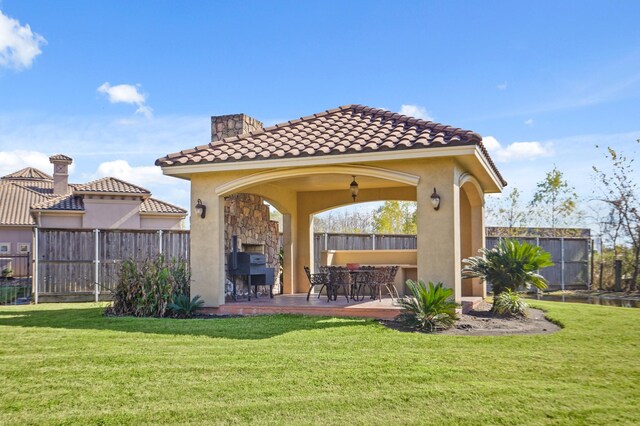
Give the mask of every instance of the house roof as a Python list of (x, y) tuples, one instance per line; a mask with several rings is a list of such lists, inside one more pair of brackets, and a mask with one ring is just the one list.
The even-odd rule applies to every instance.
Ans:
[(140, 213), (166, 213), (185, 214), (188, 212), (184, 209), (179, 207), (165, 202), (154, 198), (149, 197), (143, 201), (140, 207)]
[(29, 226), (35, 225), (35, 222), (30, 213), (30, 206), (46, 200), (47, 196), (37, 192), (28, 189), (13, 183), (7, 182), (0, 185), (0, 225)]
[(131, 194), (150, 195), (150, 191), (139, 186), (111, 177), (105, 177), (88, 183), (76, 186), (75, 192), (80, 193), (108, 193)]
[(0, 179), (23, 180), (48, 180), (52, 181), (53, 177), (35, 168), (27, 167), (10, 174), (4, 176)]
[(433, 122), (410, 117), (389, 111), (360, 105), (348, 105), (238, 136), (230, 137), (201, 146), (170, 154), (157, 160), (155, 164), (164, 167), (212, 163), (254, 161), (273, 159), (308, 157), (373, 152), (454, 146), (477, 145), (502, 183), (506, 184), (482, 143), (482, 137), (475, 132)]
[(31, 210), (65, 211), (84, 211), (84, 204), (81, 197), (70, 194), (53, 197), (32, 205)]
[(112, 177), (103, 178), (84, 184), (69, 184), (70, 192), (63, 195), (53, 194), (53, 177), (33, 168), (26, 168), (0, 178), (0, 225), (23, 226), (32, 226), (36, 224), (30, 211), (84, 211), (84, 203), (81, 195), (94, 193), (103, 194), (107, 193), (114, 194), (139, 195), (145, 197), (138, 210), (142, 213), (172, 214), (187, 214), (186, 210), (157, 199), (149, 198), (150, 192), (144, 188)]

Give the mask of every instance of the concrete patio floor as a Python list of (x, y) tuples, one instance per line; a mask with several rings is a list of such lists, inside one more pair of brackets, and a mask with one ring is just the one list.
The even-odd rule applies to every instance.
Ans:
[[(351, 317), (357, 317), (381, 319), (394, 319), (400, 312), (401, 308), (395, 304), (391, 298), (385, 297), (380, 301), (367, 298), (362, 301), (347, 300), (344, 296), (340, 295), (337, 300), (328, 302), (326, 297), (322, 294), (320, 298), (312, 294), (309, 301), (306, 300), (306, 293), (289, 295), (275, 295), (272, 300), (267, 296), (234, 302), (229, 302), (217, 308), (203, 308), (199, 311), (204, 314), (223, 315), (243, 315), (286, 314), (298, 314), (320, 316)], [(462, 312), (469, 311), (483, 300), (479, 297), (464, 297), (462, 301)]]

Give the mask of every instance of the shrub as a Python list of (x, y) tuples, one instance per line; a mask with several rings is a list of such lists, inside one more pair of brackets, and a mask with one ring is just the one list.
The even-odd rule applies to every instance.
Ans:
[(141, 317), (151, 316), (156, 317), (166, 316), (168, 305), (173, 302), (175, 298), (184, 295), (189, 296), (189, 285), (190, 275), (187, 263), (182, 260), (173, 259), (167, 263), (162, 255), (154, 259), (147, 259), (139, 265), (135, 260), (131, 259), (124, 261), (120, 270), (112, 304), (104, 313), (108, 315), (129, 315)]
[(200, 295), (196, 295), (193, 299), (189, 299), (189, 295), (182, 294), (174, 298), (174, 302), (168, 305), (168, 309), (172, 312), (175, 317), (180, 318), (191, 318), (199, 307), (201, 307), (204, 303), (204, 301), (200, 299)]
[(529, 306), (524, 299), (517, 293), (508, 289), (494, 297), (493, 309), (495, 313), (503, 316), (518, 317), (528, 317), (528, 308)]
[(537, 272), (541, 269), (553, 265), (550, 254), (539, 247), (528, 243), (510, 239), (502, 239), (493, 249), (481, 249), (481, 255), (462, 260), (466, 265), (462, 271), (463, 278), (481, 278), (491, 283), (493, 294), (497, 295), (507, 290), (516, 291), (524, 287), (529, 288), (533, 286), (539, 289), (547, 288), (547, 280)]
[(444, 288), (441, 282), (435, 285), (433, 282), (429, 282), (428, 286), (422, 281), (415, 282), (409, 279), (406, 283), (412, 294), (412, 297), (406, 297), (399, 299), (399, 303), (402, 307), (402, 311), (397, 320), (407, 326), (418, 330), (431, 332), (451, 327), (457, 319), (456, 312), (457, 304), (450, 299), (453, 294), (453, 290), (448, 288)]
[(0, 277), (5, 278), (12, 278), (13, 276), (13, 271), (11, 268), (7, 267), (3, 269), (0, 274)]

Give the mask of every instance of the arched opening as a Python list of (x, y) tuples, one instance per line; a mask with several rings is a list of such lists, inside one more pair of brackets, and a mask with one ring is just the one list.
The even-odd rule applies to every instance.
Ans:
[[(472, 176), (465, 174), (460, 181), (460, 247), (461, 259), (477, 255), (479, 251), (484, 245), (484, 198), (482, 190), (479, 184)], [(476, 296), (483, 297), (486, 295), (486, 288), (484, 283), (479, 279), (464, 279), (462, 282), (461, 293), (462, 297)]]

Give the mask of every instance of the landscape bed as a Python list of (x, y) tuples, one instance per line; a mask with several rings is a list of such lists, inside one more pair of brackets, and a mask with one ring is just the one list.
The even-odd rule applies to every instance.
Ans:
[(4, 392), (0, 402), (0, 424), (252, 423), (263, 424), (480, 424), (636, 424), (640, 422), (640, 310), (599, 306), (534, 302), (565, 328), (552, 334), (500, 336), (459, 336), (396, 332), (372, 320), (281, 315), (211, 320), (181, 320), (103, 317), (102, 308), (95, 304), (0, 306), (0, 384)]

